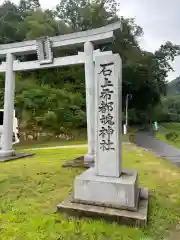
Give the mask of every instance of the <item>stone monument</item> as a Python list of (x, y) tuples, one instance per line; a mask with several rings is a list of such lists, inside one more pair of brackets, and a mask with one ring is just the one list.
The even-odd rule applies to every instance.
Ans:
[[(117, 54), (112, 54), (105, 56), (99, 56), (95, 57), (95, 130), (95, 168), (90, 168), (75, 178), (74, 185), (74, 192), (71, 198), (57, 206), (60, 211), (81, 213), (89, 215), (100, 215), (104, 217), (113, 217), (120, 219), (131, 219), (138, 220), (138, 223), (145, 224), (147, 220), (148, 195), (147, 190), (141, 189), (138, 186), (138, 175), (137, 171), (126, 171), (122, 170), (122, 164), (121, 129), (122, 123), (121, 119), (122, 77), (122, 65), (120, 56)], [(145, 197), (142, 195), (146, 192)]]

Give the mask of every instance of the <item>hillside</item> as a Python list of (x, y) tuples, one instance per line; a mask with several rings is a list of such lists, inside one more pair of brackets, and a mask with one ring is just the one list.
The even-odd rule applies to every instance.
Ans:
[(175, 95), (180, 94), (180, 77), (177, 77), (177, 78), (171, 81), (168, 85), (168, 90), (167, 91), (168, 95)]

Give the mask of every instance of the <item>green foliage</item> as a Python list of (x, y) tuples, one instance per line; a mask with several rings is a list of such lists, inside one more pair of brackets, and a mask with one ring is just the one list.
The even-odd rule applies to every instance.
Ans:
[(61, 132), (61, 128), (62, 126), (68, 129), (82, 127), (84, 127), (85, 123), (85, 114), (82, 110), (83, 100), (81, 94), (77, 93), (67, 92), (66, 90), (53, 88), (48, 85), (40, 85), (35, 83), (31, 80), (22, 81), (21, 79), (18, 84), (19, 86), (17, 90), (15, 105), (18, 112), (21, 120), (21, 124), (22, 128), (27, 129), (35, 129), (40, 131), (42, 127), (48, 129), (57, 133), (57, 134)]
[(177, 77), (177, 78), (168, 83), (168, 85), (167, 92), (168, 96), (178, 95), (180, 92), (180, 77)]
[(39, 7), (40, 9), (40, 4), (39, 0), (20, 0), (19, 6), (19, 10), (23, 13), (27, 13), (29, 12), (36, 11)]
[(0, 5), (0, 44), (4, 43), (8, 43), (22, 40), (23, 36), (24, 37), (22, 32), (21, 31), (21, 26), (22, 20), (21, 15), (17, 6), (9, 1), (7, 1), (3, 3), (5, 4)]
[(158, 108), (159, 110), (157, 114), (157, 117), (160, 121), (165, 122), (180, 122), (180, 97), (177, 95), (173, 96), (169, 96), (165, 98), (162, 99), (162, 101), (161, 106), (160, 104)]
[(162, 123), (162, 126), (167, 129), (173, 131), (180, 132), (180, 123), (176, 122), (173, 122), (169, 123), (165, 122), (166, 123)]
[[(176, 122), (164, 122), (166, 123), (161, 123), (160, 128), (156, 133), (156, 137), (157, 139), (162, 141), (168, 144), (177, 147), (175, 148), (180, 148), (180, 123)], [(169, 136), (167, 138), (167, 135), (171, 135)], [(175, 139), (174, 141), (172, 140)]]
[[(140, 48), (138, 39), (143, 33), (142, 28), (136, 24), (134, 19), (127, 19), (119, 16), (119, 5), (116, 0), (61, 0), (54, 11), (49, 9), (43, 10), (41, 8), (39, 0), (21, 0), (19, 5), (7, 1), (0, 6), (0, 43), (6, 43), (38, 38), (45, 35), (52, 36), (100, 27), (116, 21), (120, 21), (122, 26), (122, 30), (115, 33), (115, 40), (110, 44), (104, 44), (95, 46), (95, 48), (99, 48), (104, 51), (109, 49), (121, 55), (123, 67), (123, 106), (125, 106), (126, 93), (131, 93), (133, 97), (129, 104), (130, 114), (130, 122), (135, 123), (148, 122), (154, 118), (156, 105), (161, 102), (161, 95), (166, 92), (166, 77), (169, 70), (172, 70), (170, 62), (175, 56), (179, 55), (179, 46), (168, 42), (164, 44), (154, 53), (144, 51)], [(26, 125), (27, 128), (39, 129), (45, 128), (58, 133), (61, 125), (64, 129), (76, 127), (79, 128), (85, 126), (85, 86), (84, 69), (80, 66), (74, 66), (72, 67), (64, 67), (57, 69), (18, 73), (16, 88), (16, 106), (18, 110), (18, 115), (21, 120), (21, 125)], [(60, 56), (77, 54), (79, 48), (73, 49), (57, 50), (54, 54), (55, 57)], [(34, 60), (38, 57), (34, 55), (24, 57), (24, 60)], [(0, 94), (0, 99), (3, 100), (3, 85)], [(0, 76), (0, 86), (3, 82)]]
[(42, 36), (46, 36), (47, 32), (48, 34), (48, 36), (52, 36), (56, 35), (57, 31), (57, 27), (56, 23), (53, 18), (52, 18), (41, 10), (39, 9), (38, 9), (30, 15), (25, 18), (22, 28), (27, 29), (28, 29), (27, 33), (26, 34), (26, 39), (34, 39)]
[(61, 0), (60, 4), (56, 6), (56, 16), (60, 19), (64, 20), (71, 27), (73, 31), (86, 30), (103, 26), (116, 19), (117, 19), (118, 4), (117, 4), (116, 0), (92, 0), (94, 1), (86, 0)]
[(173, 141), (174, 142), (178, 140), (176, 139), (180, 136), (175, 132), (168, 132), (165, 136), (167, 140)]

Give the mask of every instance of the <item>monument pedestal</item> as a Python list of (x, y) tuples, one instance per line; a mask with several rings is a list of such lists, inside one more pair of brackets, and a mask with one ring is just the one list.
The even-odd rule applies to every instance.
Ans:
[(120, 224), (130, 225), (131, 226), (142, 227), (146, 226), (147, 222), (148, 204), (148, 190), (145, 188), (140, 188), (140, 196), (138, 204), (138, 208), (137, 211), (132, 211), (124, 209), (113, 208), (111, 207), (101, 206), (93, 204), (87, 204), (75, 202), (74, 199), (73, 195), (71, 195), (60, 204), (57, 207), (57, 211), (61, 213), (64, 213), (71, 216), (80, 217), (90, 217), (94, 219), (99, 219), (97, 218), (103, 219), (110, 222), (115, 221), (119, 223)]
[(12, 151), (6, 152), (0, 150), (0, 162), (4, 162), (16, 160), (23, 158), (30, 157), (34, 155), (36, 153), (31, 153), (23, 152), (25, 153), (21, 152), (16, 152)]
[(8, 151), (4, 150), (0, 150), (0, 158), (10, 157), (14, 155), (15, 151), (13, 149), (11, 150), (6, 150)]
[(137, 210), (138, 206), (139, 194), (139, 190), (137, 186), (137, 176), (138, 178), (137, 172), (123, 172), (119, 178), (109, 177), (97, 176), (94, 168), (90, 168), (75, 178), (74, 187), (74, 199), (73, 201), (77, 203), (92, 204), (99, 206), (114, 207), (112, 208), (126, 209)]

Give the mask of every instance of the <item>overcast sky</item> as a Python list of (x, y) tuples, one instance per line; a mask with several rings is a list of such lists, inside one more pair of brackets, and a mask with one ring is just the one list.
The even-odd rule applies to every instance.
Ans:
[[(133, 17), (136, 19), (136, 23), (142, 27), (144, 31), (144, 35), (140, 42), (141, 47), (147, 50), (153, 51), (159, 47), (163, 43), (169, 40), (176, 44), (180, 44), (180, 26), (179, 28), (180, 20), (180, 0), (122, 0), (118, 0), (120, 3), (120, 15), (127, 17)], [(169, 74), (169, 81), (180, 75), (180, 58), (179, 56), (173, 64), (175, 71)], [(41, 4), (43, 8), (52, 8), (56, 6), (61, 0), (40, 0)], [(12, 0), (14, 2), (18, 4), (19, 0)], [(0, 3), (4, 1), (0, 0)]]

